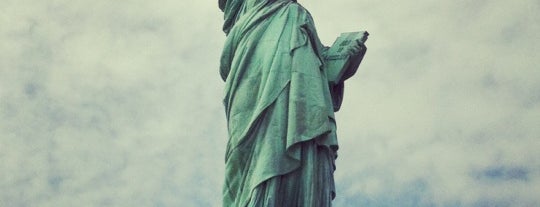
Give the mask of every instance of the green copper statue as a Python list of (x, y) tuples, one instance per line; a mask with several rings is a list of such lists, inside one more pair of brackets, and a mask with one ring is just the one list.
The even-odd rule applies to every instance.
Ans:
[[(335, 168), (334, 163), (338, 147), (334, 114), (341, 103), (344, 79), (352, 76), (358, 66), (359, 61), (348, 68), (334, 70), (343, 70), (345, 74), (340, 80), (329, 81), (326, 65), (328, 48), (323, 46), (318, 38), (310, 13), (293, 0), (219, 0), (219, 6), (224, 13), (225, 21), (223, 29), (227, 36), (221, 59), (220, 75), (226, 83), (224, 102), (228, 124), (229, 138), (225, 156), (226, 170), (223, 192), (223, 207), (329, 207), (335, 195), (333, 173)], [(345, 50), (349, 54), (363, 57), (363, 41), (357, 41)]]

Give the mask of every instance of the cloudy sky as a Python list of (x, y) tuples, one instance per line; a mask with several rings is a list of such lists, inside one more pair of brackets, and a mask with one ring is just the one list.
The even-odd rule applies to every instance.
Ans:
[[(117, 1), (93, 0), (72, 1), (64, 0), (1, 0), (0, 15), (0, 207), (116, 206), (220, 206), (226, 138), (226, 124), (221, 100), (224, 86), (218, 71), (219, 57), (225, 37), (221, 31), (222, 15), (215, 0), (189, 1), (158, 0), (154, 1), (133, 0)], [(336, 176), (338, 194), (334, 206), (394, 207), (540, 207), (540, 69), (537, 65), (540, 55), (540, 0), (369, 1), (365, 0), (306, 0), (300, 2), (312, 12), (322, 41), (330, 45), (340, 32), (368, 30), (371, 35), (367, 43), (368, 51), (357, 75), (348, 81), (342, 110), (337, 114), (340, 145)]]

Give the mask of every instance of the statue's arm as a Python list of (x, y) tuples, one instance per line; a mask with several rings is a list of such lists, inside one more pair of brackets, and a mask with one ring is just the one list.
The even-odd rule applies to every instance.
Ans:
[(326, 72), (328, 79), (328, 83), (330, 91), (335, 113), (340, 109), (343, 100), (344, 90), (344, 81), (349, 78), (355, 74), (364, 55), (366, 50), (364, 43), (360, 40), (356, 40), (345, 48), (344, 54), (346, 54), (347, 59), (338, 60), (332, 59), (332, 53), (330, 50), (331, 47), (326, 47), (326, 46), (321, 49), (323, 58), (325, 62), (324, 68)]
[(322, 52), (321, 51), (323, 59), (326, 59), (327, 55), (327, 53), (330, 48), (329, 46), (325, 46), (323, 45), (321, 50)]

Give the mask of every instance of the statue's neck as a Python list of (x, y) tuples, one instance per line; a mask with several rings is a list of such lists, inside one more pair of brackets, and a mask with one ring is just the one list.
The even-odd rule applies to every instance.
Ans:
[(287, 2), (298, 2), (295, 0), (219, 0), (219, 4), (220, 8), (224, 13), (224, 19), (225, 21), (223, 26), (223, 30), (228, 33), (240, 18), (246, 14), (251, 12), (255, 9), (259, 9), (278, 2), (282, 3)]
[(275, 0), (220, 0), (219, 3), (220, 8), (224, 13), (224, 18), (225, 22), (223, 28), (223, 30), (227, 33), (242, 16), (250, 11), (262, 3), (267, 3), (270, 1), (277, 1)]

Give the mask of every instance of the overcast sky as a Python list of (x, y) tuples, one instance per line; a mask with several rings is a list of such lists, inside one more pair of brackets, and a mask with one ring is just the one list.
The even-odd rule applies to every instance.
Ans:
[[(105, 206), (150, 206), (155, 207), (190, 206), (220, 206), (227, 132), (222, 104), (223, 86), (218, 70), (219, 58), (225, 37), (221, 30), (222, 14), (215, 1), (132, 0), (116, 1), (94, 0), (71, 1), (65, 0), (1, 0), (0, 15), (0, 206), (12, 207)], [(334, 206), (402, 207), (540, 207), (540, 70), (538, 63), (540, 56), (540, 0), (369, 1), (365, 0), (306, 0), (300, 2), (312, 13), (321, 39), (329, 46), (340, 32), (368, 30), (371, 35), (367, 43), (369, 49), (356, 76), (347, 81), (343, 108), (337, 115), (340, 148), (335, 177), (338, 191)]]

